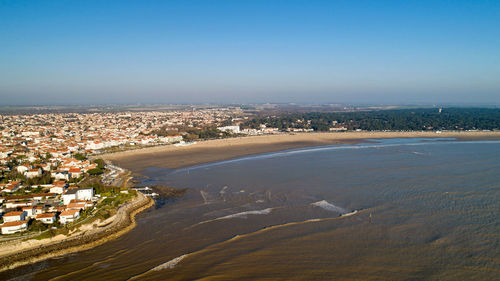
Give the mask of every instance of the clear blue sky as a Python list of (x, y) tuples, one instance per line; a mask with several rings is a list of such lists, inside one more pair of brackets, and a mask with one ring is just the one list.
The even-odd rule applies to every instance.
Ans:
[(136, 103), (166, 103), (217, 102), (230, 103), (253, 102), (368, 103), (432, 103), (461, 102), (500, 103), (500, 1), (409, 1), (357, 1), (353, 0), (341, 1), (249, 1), (238, 0), (224, 1), (146, 1), (35, 1), (5, 0), (0, 2), (0, 105)]

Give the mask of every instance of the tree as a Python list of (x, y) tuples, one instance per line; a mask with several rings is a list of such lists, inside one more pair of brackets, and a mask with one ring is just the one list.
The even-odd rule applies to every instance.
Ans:
[(105, 167), (105, 163), (103, 159), (97, 158), (99, 159), (95, 159), (94, 162), (95, 163), (97, 164), (99, 169), (104, 169)]
[(98, 168), (91, 169), (86, 172), (90, 175), (98, 175), (103, 173), (103, 170), (98, 167)]
[(83, 154), (81, 153), (77, 153), (73, 155), (74, 158), (78, 160), (83, 161), (87, 160), (87, 157)]

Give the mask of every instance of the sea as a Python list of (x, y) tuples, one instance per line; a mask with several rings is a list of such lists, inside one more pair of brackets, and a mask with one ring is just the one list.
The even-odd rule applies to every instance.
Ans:
[(190, 189), (185, 196), (175, 199), (159, 198), (155, 207), (137, 215), (137, 227), (123, 236), (92, 249), (47, 260), (0, 273), (1, 280), (500, 280), (500, 141), (460, 141), (453, 139), (386, 139), (351, 145), (337, 145), (298, 149), (257, 155), (172, 170), (151, 167), (143, 173), (142, 186), (160, 185)]

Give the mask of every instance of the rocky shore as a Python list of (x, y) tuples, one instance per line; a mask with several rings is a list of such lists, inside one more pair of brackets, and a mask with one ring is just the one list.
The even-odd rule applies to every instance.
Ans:
[(26, 243), (27, 241), (15, 243), (17, 245), (10, 245), (13, 251), (5, 251), (0, 257), (0, 271), (11, 269), (23, 265), (58, 256), (89, 249), (121, 236), (136, 227), (135, 216), (139, 213), (149, 208), (154, 205), (154, 201), (150, 198), (143, 195), (139, 191), (135, 200), (125, 204), (119, 208), (112, 222), (102, 227), (94, 227), (88, 230), (83, 231), (73, 236), (65, 237), (61, 239), (42, 244), (22, 245), (22, 243)]

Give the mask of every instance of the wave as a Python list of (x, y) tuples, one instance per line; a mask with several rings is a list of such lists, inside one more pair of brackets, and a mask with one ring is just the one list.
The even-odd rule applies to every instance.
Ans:
[(347, 214), (348, 213), (345, 209), (334, 205), (330, 203), (325, 200), (323, 200), (311, 204), (311, 205), (322, 208), (328, 211), (337, 212), (343, 215)]
[(248, 211), (237, 213), (221, 217), (200, 222), (195, 225), (194, 226), (203, 224), (215, 221), (228, 219), (237, 218), (247, 218), (248, 215), (263, 215), (270, 214), (274, 208), (268, 208), (266, 209), (260, 210)]
[(219, 220), (235, 218), (245, 218), (249, 215), (263, 215), (271, 213), (271, 210), (272, 212), (273, 208), (267, 208), (267, 209), (251, 211), (247, 211), (234, 214), (225, 216), (223, 217), (217, 218), (214, 220)]
[(189, 254), (185, 254), (180, 256), (166, 262), (162, 264), (155, 267), (156, 268), (150, 269), (153, 271), (159, 271), (165, 269), (171, 269), (175, 267), (178, 263), (188, 256), (189, 256)]
[[(358, 213), (358, 210), (352, 212), (343, 214), (341, 217), (331, 218), (316, 218), (308, 219), (303, 221), (289, 222), (287, 223), (269, 226), (250, 233), (236, 235), (227, 240), (210, 245), (200, 250), (187, 254), (182, 255), (169, 261), (155, 267), (139, 275), (133, 276), (128, 280), (133, 280), (143, 276), (153, 271), (158, 271), (166, 269), (171, 269), (175, 267), (181, 261), (188, 256), (196, 255), (200, 254), (205, 253), (214, 247), (224, 245), (244, 238), (251, 237), (270, 231), (287, 227), (292, 226), (305, 224), (310, 223), (336, 220), (345, 217), (354, 215)], [(259, 212), (257, 211), (248, 211), (251, 212)], [(265, 209), (266, 210), (273, 209), (271, 208)], [(246, 211), (241, 213), (247, 213)]]
[(140, 274), (131, 277), (127, 280), (135, 280), (140, 278), (154, 271), (158, 271), (166, 269), (171, 269), (173, 268), (180, 262), (185, 258), (191, 254), (185, 254), (170, 260), (153, 268), (146, 271)]

